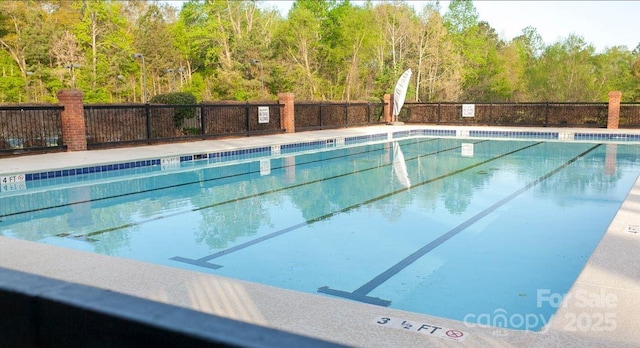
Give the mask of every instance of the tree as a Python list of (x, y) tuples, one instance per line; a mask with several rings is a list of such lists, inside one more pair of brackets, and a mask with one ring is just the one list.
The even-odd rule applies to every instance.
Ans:
[(297, 81), (298, 87), (295, 92), (302, 99), (325, 99), (325, 95), (322, 90), (324, 84), (319, 76), (322, 59), (322, 46), (321, 41), (322, 27), (332, 3), (325, 1), (304, 1), (298, 0), (292, 5), (287, 21), (282, 23), (277, 30), (275, 45), (275, 51), (281, 52), (283, 63), (289, 66), (287, 74)]
[(499, 68), (494, 78), (493, 91), (493, 100), (498, 101), (528, 101), (528, 93), (526, 83), (527, 53), (527, 48), (523, 42), (519, 40), (512, 40), (509, 44), (499, 49), (497, 53), (498, 66)]
[(632, 89), (630, 92), (629, 101), (640, 101), (640, 45), (639, 43), (632, 53), (635, 56), (631, 66), (631, 75), (633, 76)]
[(634, 64), (636, 57), (624, 46), (622, 47), (614, 47), (608, 48), (605, 52), (594, 57), (595, 75), (595, 82), (593, 87), (597, 95), (597, 99), (604, 101), (608, 101), (608, 92), (618, 90), (622, 92), (622, 101), (633, 101), (635, 96), (636, 89), (638, 85), (634, 77)]
[(38, 34), (31, 29), (42, 25), (42, 19), (45, 14), (40, 10), (35, 1), (16, 2), (12, 1), (0, 2), (0, 8), (2, 15), (0, 23), (2, 30), (0, 30), (0, 45), (9, 55), (19, 70), (25, 85), (26, 85), (28, 66), (27, 53), (37, 45), (31, 43), (29, 33)]
[[(167, 8), (152, 3), (147, 9), (138, 19), (133, 42), (133, 46), (137, 50), (134, 52), (143, 54), (145, 61), (147, 84), (151, 83), (151, 95), (159, 94), (164, 92), (170, 90), (170, 82), (162, 77), (166, 75), (167, 69), (177, 68), (179, 59), (176, 52), (168, 16)], [(143, 88), (150, 89), (148, 85)]]
[(438, 101), (453, 101), (458, 99), (462, 90), (462, 77), (461, 73), (462, 63), (462, 57), (457, 53), (445, 27), (437, 8), (426, 6), (421, 16), (421, 29), (418, 35), (417, 50), (418, 56), (416, 74), (416, 101), (420, 100), (429, 102)]
[(368, 63), (374, 60), (377, 43), (370, 34), (375, 28), (372, 12), (360, 7), (354, 7), (348, 2), (344, 2), (329, 11), (322, 41), (326, 57), (324, 61), (323, 68), (327, 80), (331, 80), (334, 87), (329, 89), (329, 99), (339, 99), (348, 101), (354, 99), (366, 99), (366, 75), (360, 73), (367, 72)]
[(596, 86), (595, 67), (593, 63), (594, 47), (586, 43), (582, 37), (573, 34), (565, 39), (546, 47), (539, 60), (532, 69), (529, 81), (529, 88), (533, 95), (535, 100), (544, 101), (600, 101)]
[(471, 0), (454, 0), (449, 3), (448, 11), (444, 17), (444, 21), (448, 30), (452, 33), (463, 33), (469, 30), (478, 24), (479, 16)]
[(158, 0), (0, 0), (0, 73), (3, 79), (0, 100), (6, 102), (55, 102), (58, 90), (70, 86), (70, 64), (81, 65), (74, 72), (76, 88), (82, 89), (86, 102), (131, 101), (140, 100), (141, 62), (131, 59), (131, 53), (142, 53), (145, 58), (145, 74), (150, 95), (172, 91), (192, 92), (200, 100), (225, 99), (250, 100), (286, 91), (295, 93), (301, 100), (378, 100), (391, 91), (401, 73), (410, 67), (414, 72), (406, 100), (427, 101), (605, 101), (608, 90), (622, 90), (624, 101), (640, 101), (640, 45), (630, 52), (622, 47), (613, 47), (599, 54), (577, 34), (547, 47), (534, 27), (524, 27), (521, 35), (509, 41), (501, 40), (489, 22), (481, 22), (472, 0), (452, 0), (444, 17), (437, 2), (429, 3), (421, 14), (405, 2), (352, 2), (348, 0), (296, 0), (286, 18), (271, 10), (262, 10), (254, 0), (188, 0), (178, 10)]
[(123, 10), (122, 4), (118, 2), (99, 0), (87, 0), (75, 4), (81, 16), (81, 20), (74, 26), (74, 31), (78, 44), (83, 48), (85, 60), (83, 64), (85, 70), (90, 72), (88, 76), (88, 86), (85, 97), (98, 101), (108, 101), (113, 100), (113, 92), (119, 86), (117, 77), (127, 71), (127, 66), (131, 66), (130, 49), (133, 40), (127, 29), (127, 23)]
[(411, 38), (416, 32), (417, 19), (413, 9), (406, 4), (383, 3), (373, 8), (375, 18), (377, 19), (378, 32), (380, 36), (381, 44), (378, 53), (378, 59), (380, 67), (389, 64), (394, 76), (398, 75), (404, 68), (411, 45)]
[(28, 85), (25, 85), (21, 75), (15, 63), (6, 51), (0, 49), (0, 66), (2, 67), (0, 71), (0, 103), (14, 102), (15, 101), (21, 102), (29, 99), (28, 96), (31, 92)]
[(449, 5), (449, 10), (444, 16), (445, 24), (451, 35), (457, 49), (463, 57), (463, 92), (461, 96), (464, 100), (484, 101), (499, 100), (503, 99), (504, 89), (503, 82), (496, 78), (502, 68), (497, 53), (498, 47), (502, 45), (494, 29), (486, 22), (478, 22), (479, 17), (471, 0), (454, 0)]

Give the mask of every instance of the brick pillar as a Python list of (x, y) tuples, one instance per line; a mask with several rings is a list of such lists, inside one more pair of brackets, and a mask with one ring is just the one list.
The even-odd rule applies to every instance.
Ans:
[(83, 95), (81, 91), (76, 89), (64, 89), (57, 93), (58, 103), (65, 108), (64, 109), (61, 114), (62, 122), (62, 134), (63, 142), (67, 147), (67, 151), (82, 151), (87, 150), (86, 131), (83, 103)]
[(613, 91), (608, 93), (609, 101), (608, 108), (608, 112), (607, 129), (618, 129), (619, 123), (620, 113), (620, 109), (621, 91)]
[(294, 98), (294, 93), (279, 93), (278, 96), (280, 104), (284, 104), (284, 108), (283, 106), (280, 117), (281, 119), (281, 124), (284, 128), (286, 133), (294, 133), (295, 131)]
[(389, 123), (392, 122), (393, 103), (393, 99), (391, 95), (389, 94), (385, 94), (384, 97), (384, 119), (385, 123)]

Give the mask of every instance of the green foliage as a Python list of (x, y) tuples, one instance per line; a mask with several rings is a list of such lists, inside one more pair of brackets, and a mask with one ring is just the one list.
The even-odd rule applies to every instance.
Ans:
[(8, 54), (4, 51), (0, 51), (0, 64), (3, 68), (2, 75), (0, 79), (0, 102), (5, 103), (23, 101), (26, 99), (25, 90), (26, 84), (19, 74), (18, 68), (11, 60)]
[(463, 33), (477, 25), (478, 23), (479, 16), (471, 0), (454, 0), (449, 3), (448, 10), (444, 17), (446, 26), (452, 34)]
[[(64, 1), (8, 1), (0, 1), (0, 103), (55, 102), (58, 89), (71, 87), (70, 63), (81, 65), (74, 71), (75, 87), (83, 91), (86, 102), (138, 102), (146, 95), (159, 95), (180, 91), (192, 94), (199, 100), (237, 100), (272, 99), (280, 92), (293, 92), (298, 100), (381, 100), (384, 94), (391, 93), (399, 75), (409, 67), (414, 73), (409, 90), (410, 99), (424, 101), (604, 101), (610, 89), (623, 91), (623, 101), (640, 101), (640, 48), (615, 47), (599, 53), (582, 37), (574, 35), (546, 45), (534, 27), (525, 27), (519, 37), (508, 40), (499, 37), (489, 22), (481, 22), (472, 0), (452, 0), (443, 16), (438, 2), (429, 2), (419, 14), (409, 3), (400, 1), (296, 0), (287, 16), (283, 17), (251, 0), (186, 1), (179, 10), (155, 0), (125, 1), (86, 0)], [(131, 59), (132, 52), (144, 55), (144, 71), (141, 59)], [(249, 64), (255, 59), (261, 64)]]
[[(170, 93), (156, 95), (150, 99), (150, 103), (174, 105), (193, 105), (197, 103), (197, 99), (193, 94), (185, 92), (174, 92)], [(193, 107), (179, 107), (174, 110), (174, 124), (176, 128), (181, 128), (185, 119), (192, 118), (196, 116), (196, 109)]]
[(197, 99), (193, 94), (185, 92), (173, 92), (169, 93), (156, 95), (150, 99), (150, 103), (166, 104), (171, 105), (192, 105), (197, 103)]

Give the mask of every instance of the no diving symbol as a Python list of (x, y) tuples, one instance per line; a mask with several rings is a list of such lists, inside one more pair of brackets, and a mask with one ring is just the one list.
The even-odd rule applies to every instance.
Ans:
[(454, 339), (458, 339), (461, 338), (464, 334), (463, 332), (456, 330), (449, 330), (444, 333), (449, 337)]

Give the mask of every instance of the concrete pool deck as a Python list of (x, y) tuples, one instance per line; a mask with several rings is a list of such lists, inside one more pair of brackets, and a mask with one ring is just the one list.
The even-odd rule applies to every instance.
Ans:
[[(295, 333), (356, 347), (415, 347), (419, 346), (530, 347), (572, 346), (589, 347), (637, 347), (640, 343), (637, 314), (640, 310), (640, 233), (627, 232), (627, 225), (640, 225), (640, 180), (637, 180), (585, 267), (546, 328), (539, 333), (467, 325), (463, 322), (328, 297), (291, 291), (212, 275), (57, 247), (0, 236), (0, 267), (105, 289)], [(434, 129), (490, 129), (533, 132), (568, 131), (575, 132), (640, 134), (635, 130), (524, 128), (408, 126), (380, 126), (251, 137), (76, 152), (34, 155), (0, 159), (0, 176), (82, 166), (251, 147), (321, 140), (336, 137), (354, 136), (425, 128)], [(399, 318), (419, 325), (426, 324), (464, 332), (463, 342), (402, 329), (374, 324), (379, 317)], [(558, 300), (559, 294), (544, 293), (545, 298)]]

